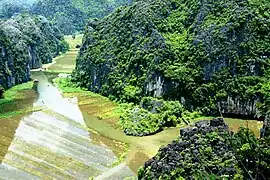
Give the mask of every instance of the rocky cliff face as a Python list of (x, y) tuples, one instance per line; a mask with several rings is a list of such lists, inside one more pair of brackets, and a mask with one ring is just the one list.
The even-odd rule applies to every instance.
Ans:
[(47, 63), (51, 62), (53, 57), (54, 57), (60, 53), (66, 51), (68, 47), (60, 33), (53, 27), (51, 25), (45, 18), (40, 16), (36, 17), (25, 15), (22, 15), (0, 22), (0, 86), (3, 86), (5, 88), (9, 88), (15, 85), (20, 83), (27, 82), (30, 78), (30, 69), (35, 68), (39, 68), (43, 63)]
[(74, 76), (75, 80), (80, 81), (80, 85), (88, 88), (93, 91), (125, 101), (129, 101), (126, 94), (133, 93), (138, 97), (151, 96), (182, 101), (191, 110), (199, 109), (207, 114), (219, 113), (256, 116), (258, 102), (265, 102), (264, 96), (261, 92), (262, 84), (266, 83), (269, 75), (270, 49), (270, 15), (265, 13), (270, 7), (269, 3), (263, 0), (224, 0), (218, 1), (206, 0), (202, 1), (196, 0), (187, 1), (181, 0), (147, 0), (143, 1), (137, 0), (131, 6), (121, 8), (100, 21), (90, 22), (86, 33)]

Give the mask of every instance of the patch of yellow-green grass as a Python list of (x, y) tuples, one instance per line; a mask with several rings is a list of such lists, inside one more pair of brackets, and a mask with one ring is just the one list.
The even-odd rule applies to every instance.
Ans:
[(24, 98), (24, 94), (23, 93), (19, 93), (21, 92), (19, 91), (28, 90), (32, 89), (33, 85), (33, 83), (31, 82), (27, 82), (29, 83), (24, 83), (13, 87), (9, 89), (4, 92), (4, 98), (2, 99), (0, 99), (0, 108), (1, 106), (1, 105), (15, 100), (18, 99), (22, 99)]
[(71, 82), (71, 79), (69, 78), (55, 78), (53, 81), (55, 86), (59, 88), (64, 95), (68, 97), (73, 97), (75, 96), (81, 98), (79, 97), (85, 98), (86, 102), (81, 104), (92, 103), (94, 102), (92, 101), (99, 101), (108, 102), (112, 102), (107, 98), (103, 96), (92, 92), (87, 90), (86, 88), (77, 87), (75, 83)]
[(128, 152), (128, 146), (126, 146), (126, 147), (122, 153), (117, 159), (114, 163), (113, 161), (112, 167), (114, 167), (120, 164), (126, 159)]
[(12, 117), (20, 115), (25, 114), (32, 112), (41, 110), (43, 108), (33, 108), (29, 107), (24, 109), (18, 110), (16, 110), (8, 112), (0, 113), (0, 119), (3, 119)]
[[(81, 93), (86, 92), (86, 89), (83, 89), (79, 87), (75, 87), (77, 86), (72, 82), (71, 81), (69, 78), (55, 78), (53, 81), (55, 86), (59, 88), (62, 92), (63, 93)], [(88, 90), (87, 92), (89, 92)]]
[(32, 107), (34, 99), (36, 98), (36, 94), (34, 90), (32, 89), (33, 85), (32, 81), (27, 83), (21, 84), (13, 87), (9, 89), (4, 92), (4, 98), (0, 100), (0, 119), (7, 118), (19, 115), (33, 111), (37, 110)]
[(54, 63), (48, 67), (48, 71), (51, 72), (67, 73), (71, 73), (75, 68), (76, 64), (76, 60), (78, 52), (78, 50), (71, 50), (66, 53), (54, 59)]
[(66, 36), (64, 37), (65, 41), (69, 44), (70, 48), (71, 49), (75, 49), (77, 45), (81, 45), (82, 44), (83, 34), (76, 35), (76, 38), (74, 39), (73, 40), (72, 35)]

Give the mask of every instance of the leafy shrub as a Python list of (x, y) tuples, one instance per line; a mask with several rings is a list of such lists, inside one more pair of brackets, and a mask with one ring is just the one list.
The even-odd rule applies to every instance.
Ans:
[(181, 116), (184, 111), (184, 107), (177, 101), (166, 101), (150, 97), (146, 97), (141, 100), (140, 106), (129, 106), (120, 118), (119, 124), (123, 127), (125, 133), (129, 135), (136, 135), (140, 136), (152, 134), (156, 133), (160, 131), (165, 127), (173, 127), (182, 122)]
[(128, 109), (121, 115), (119, 123), (122, 127), (125, 133), (125, 134), (129, 135), (140, 136), (148, 135), (156, 133), (162, 130), (162, 127), (164, 123), (161, 118), (159, 114), (155, 114), (151, 113), (148, 111), (139, 107), (140, 106), (136, 106), (129, 109)]

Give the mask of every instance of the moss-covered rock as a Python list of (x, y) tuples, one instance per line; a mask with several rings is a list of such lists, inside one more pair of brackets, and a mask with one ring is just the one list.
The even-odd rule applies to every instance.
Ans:
[[(269, 92), (269, 86), (264, 86), (269, 78), (270, 48), (270, 16), (268, 12), (270, 7), (269, 1), (263, 0), (225, 0), (217, 1), (207, 0), (203, 1), (195, 0), (136, 0), (131, 6), (119, 8), (113, 13), (103, 19), (89, 22), (75, 72), (72, 77), (82, 86), (99, 93), (116, 98), (122, 101), (139, 103), (142, 97), (148, 96), (161, 97), (167, 100), (177, 100), (184, 104), (190, 111), (198, 109), (207, 114), (214, 114), (241, 115), (254, 117), (259, 114), (258, 105), (265, 104), (265, 93)], [(267, 87), (268, 89), (263, 91), (261, 87)]]
[(210, 121), (205, 120), (198, 122), (192, 127), (181, 129), (179, 138), (168, 145), (160, 149), (156, 156), (147, 161), (144, 166), (139, 169), (138, 176), (139, 179), (150, 179), (148, 180), (161, 179), (175, 180), (178, 179), (260, 179), (268, 176), (270, 169), (269, 165), (270, 161), (269, 150), (270, 145), (269, 140), (265, 139), (257, 140), (253, 133), (247, 129), (244, 128), (240, 129), (238, 133), (234, 134), (230, 131), (222, 118), (217, 118)]
[(35, 68), (39, 68), (44, 63), (48, 63), (52, 62), (52, 58), (58, 55), (62, 52), (66, 52), (68, 50), (68, 46), (63, 37), (56, 28), (51, 25), (44, 17), (40, 16), (19, 15), (13, 18), (4, 21), (0, 21), (0, 85), (5, 88), (9, 88), (17, 84), (29, 81), (30, 77), (30, 69)]

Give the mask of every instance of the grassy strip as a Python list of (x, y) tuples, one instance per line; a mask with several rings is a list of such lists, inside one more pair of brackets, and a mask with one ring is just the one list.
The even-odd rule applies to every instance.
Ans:
[(85, 92), (90, 93), (90, 91), (85, 90), (87, 89), (81, 89), (83, 88), (76, 87), (76, 85), (69, 80), (71, 79), (65, 78), (57, 78), (53, 80), (54, 84), (54, 85), (58, 87), (58, 89), (60, 89), (62, 93), (80, 93), (84, 92), (85, 94)]
[(4, 119), (9, 118), (20, 115), (29, 113), (42, 110), (43, 109), (38, 107), (36, 108), (27, 108), (15, 111), (8, 112), (4, 113), (0, 113), (0, 119)]
[[(4, 92), (4, 98), (0, 100), (0, 119), (8, 118), (26, 113), (27, 113), (39, 110), (39, 108), (35, 109), (33, 109), (32, 104), (32, 98), (34, 101), (35, 96), (31, 91), (33, 86), (33, 82), (28, 82), (13, 87), (9, 89)], [(28, 97), (29, 91), (32, 93), (30, 93), (31, 97)]]
[(23, 94), (24, 93), (19, 93), (24, 90), (28, 90), (32, 89), (33, 85), (33, 83), (31, 82), (26, 82), (28, 83), (24, 83), (13, 87), (4, 92), (4, 98), (2, 99), (0, 99), (0, 108), (1, 106), (1, 105), (12, 102), (16, 100), (25, 98)]
[(87, 98), (95, 98), (106, 101), (110, 101), (109, 99), (105, 97), (87, 90), (86, 88), (82, 88), (78, 87), (68, 78), (57, 78), (53, 80), (55, 86), (59, 88), (63, 94), (67, 96), (71, 96), (75, 95), (81, 97), (87, 96)]
[(67, 36), (64, 37), (65, 41), (69, 44), (70, 48), (71, 49), (75, 49), (77, 45), (81, 45), (82, 44), (83, 34), (79, 34), (81, 35), (76, 35), (75, 39), (73, 39), (71, 35)]

